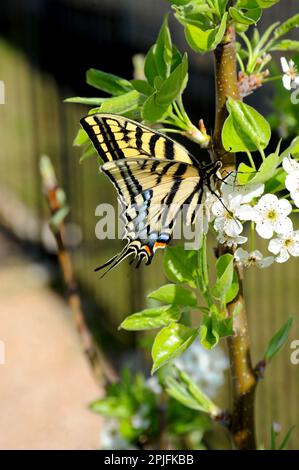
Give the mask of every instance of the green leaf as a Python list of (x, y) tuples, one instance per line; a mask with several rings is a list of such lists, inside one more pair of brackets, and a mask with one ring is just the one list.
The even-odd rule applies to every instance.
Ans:
[(123, 321), (119, 327), (119, 329), (123, 328), (123, 329), (131, 331), (148, 330), (148, 329), (159, 328), (168, 324), (179, 320), (181, 315), (179, 308), (175, 306), (168, 306), (159, 307), (150, 309), (146, 309), (142, 311), (133, 314), (129, 316)]
[(201, 247), (198, 252), (198, 272), (197, 270), (199, 288), (202, 294), (205, 295), (205, 294), (208, 290), (209, 282), (208, 273), (207, 256), (206, 237), (204, 234), (203, 237)]
[(94, 105), (98, 106), (102, 104), (106, 99), (107, 98), (97, 98), (79, 97), (72, 97), (64, 100), (63, 99), (64, 102), (73, 103), (83, 104), (90, 105)]
[(143, 95), (150, 96), (154, 91), (154, 89), (147, 81), (143, 80), (131, 80), (131, 82), (135, 90), (139, 92), (141, 94), (145, 94)]
[(163, 83), (159, 89), (156, 94), (156, 102), (158, 106), (169, 106), (183, 91), (186, 86), (188, 77), (187, 75), (188, 69), (188, 63), (187, 54), (184, 54), (182, 61), (177, 67)]
[(203, 29), (198, 26), (187, 24), (185, 27), (185, 33), (186, 39), (191, 48), (197, 52), (205, 53), (205, 52), (214, 50), (221, 41), (225, 33), (228, 13), (226, 12), (223, 16), (220, 24), (217, 28), (209, 29)]
[(260, 167), (257, 172), (243, 163), (240, 164), (238, 168), (238, 176), (237, 180), (240, 185), (249, 184), (253, 184), (264, 183), (271, 179), (274, 176), (276, 169), (280, 162), (279, 155), (276, 153), (272, 153), (263, 161)]
[(216, 305), (212, 305), (209, 314), (204, 314), (202, 322), (200, 329), (200, 339), (201, 343), (206, 349), (210, 349), (214, 347), (218, 344), (220, 338), (223, 337), (229, 336), (233, 334), (233, 317), (224, 317), (218, 310)]
[(194, 307), (197, 305), (197, 301), (195, 293), (179, 285), (175, 284), (167, 284), (152, 292), (148, 296), (149, 298), (157, 300), (166, 304), (169, 304), (181, 306)]
[(172, 56), (172, 43), (169, 29), (168, 24), (168, 16), (166, 16), (163, 23), (161, 28), (156, 42), (156, 46), (154, 50), (155, 54), (154, 54), (156, 65), (157, 70), (159, 75), (163, 78), (168, 77), (171, 68)]
[(269, 8), (278, 3), (281, 0), (255, 0), (256, 2), (260, 7), (264, 9)]
[(277, 38), (278, 38), (284, 35), (290, 31), (292, 29), (299, 26), (299, 13), (290, 18), (275, 29), (274, 33), (274, 37)]
[(213, 416), (217, 416), (220, 411), (218, 407), (211, 401), (209, 397), (202, 392), (199, 388), (186, 373), (182, 371), (175, 367), (175, 377), (171, 375), (167, 376), (165, 380), (166, 392), (176, 400), (189, 408), (207, 413)]
[(256, 24), (260, 18), (263, 11), (259, 8), (249, 9), (239, 9), (234, 7), (230, 7), (229, 10), (230, 15), (233, 19), (235, 22), (247, 25)]
[(90, 141), (85, 147), (83, 153), (82, 153), (80, 158), (79, 163), (81, 163), (87, 159), (95, 155), (96, 155), (96, 151), (92, 143)]
[(283, 168), (278, 168), (272, 178), (265, 182), (265, 194), (270, 193), (274, 194), (285, 189), (285, 184), (286, 174)]
[(145, 97), (135, 90), (129, 92), (121, 95), (106, 99), (106, 101), (101, 105), (100, 112), (103, 113), (107, 113), (124, 114), (137, 108), (145, 101)]
[(132, 84), (127, 80), (112, 74), (109, 74), (105, 72), (91, 68), (87, 71), (86, 76), (86, 82), (90, 85), (114, 96), (118, 96), (123, 94), (133, 89)]
[(282, 450), (286, 447), (293, 432), (296, 426), (294, 425), (290, 427), (281, 443), (279, 447), (278, 446), (278, 450)]
[(281, 164), (284, 158), (285, 157), (289, 155), (287, 154), (291, 154), (294, 158), (299, 157), (299, 136), (295, 138), (294, 138), (290, 145), (286, 148), (280, 156), (280, 162)]
[(281, 41), (274, 44), (270, 49), (272, 51), (294, 51), (299, 52), (299, 41), (298, 41), (286, 39), (285, 40), (281, 40)]
[(171, 72), (181, 63), (182, 59), (182, 55), (175, 45), (173, 45), (172, 48), (172, 59), (171, 68)]
[(157, 122), (163, 118), (163, 117), (167, 112), (169, 107), (168, 103), (167, 105), (161, 105), (157, 103), (157, 93), (159, 92), (155, 92), (155, 93), (148, 97), (143, 106), (142, 111), (142, 115), (143, 119), (147, 121), (152, 123)]
[(286, 323), (282, 326), (272, 338), (270, 341), (265, 353), (265, 358), (266, 362), (270, 362), (277, 352), (281, 349), (288, 339), (289, 334), (293, 319), (289, 318)]
[(263, 149), (267, 146), (271, 135), (271, 129), (269, 124), (264, 117), (257, 112), (254, 108), (238, 100), (233, 100), (232, 98), (228, 98), (227, 104), (229, 115), (224, 124), (222, 132), (222, 140), (224, 148), (228, 151), (232, 152), (255, 151), (253, 150)]
[(212, 294), (215, 298), (219, 300), (223, 300), (226, 294), (232, 286), (234, 269), (233, 261), (234, 259), (233, 255), (229, 254), (224, 254), (217, 260), (216, 265), (217, 279), (215, 284), (212, 290)]
[(196, 285), (197, 256), (197, 251), (193, 250), (184, 250), (184, 247), (168, 247), (164, 255), (164, 268), (166, 275), (168, 279), (174, 282), (186, 283), (195, 289)]
[(84, 129), (80, 128), (78, 131), (76, 136), (73, 142), (73, 145), (76, 146), (81, 146), (86, 144), (89, 143), (89, 139), (88, 135), (85, 131)]
[(152, 352), (153, 363), (152, 372), (153, 373), (171, 360), (178, 356), (190, 346), (198, 334), (197, 329), (190, 328), (178, 323), (172, 323), (168, 326), (163, 328), (157, 335), (153, 343)]
[(200, 339), (201, 343), (206, 349), (210, 349), (216, 346), (219, 341), (220, 336), (218, 331), (217, 330), (217, 319), (215, 322), (215, 318), (214, 315), (206, 314), (204, 314), (202, 322), (200, 329)]
[(234, 270), (233, 274), (233, 278), (231, 286), (228, 290), (225, 295), (225, 300), (224, 298), (225, 304), (226, 304), (233, 301), (236, 297), (239, 291), (239, 285), (238, 276), (236, 270)]
[(104, 416), (120, 418), (126, 418), (130, 416), (130, 409), (121, 401), (119, 397), (109, 396), (111, 397), (106, 397), (102, 399), (97, 400), (93, 402), (89, 405), (90, 410), (96, 413), (100, 414)]
[(144, 69), (144, 73), (149, 83), (152, 87), (154, 87), (154, 83), (155, 77), (159, 75), (159, 74), (156, 63), (155, 56), (156, 45), (153, 45), (149, 50), (145, 58)]

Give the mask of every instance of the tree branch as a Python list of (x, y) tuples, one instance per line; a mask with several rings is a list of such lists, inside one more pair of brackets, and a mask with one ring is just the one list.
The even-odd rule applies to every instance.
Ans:
[[(227, 339), (231, 368), (233, 410), (231, 418), (230, 430), (234, 445), (239, 450), (256, 450), (255, 435), (254, 408), (256, 378), (251, 361), (246, 309), (243, 293), (243, 274), (242, 269), (236, 266), (240, 288), (237, 296), (227, 307), (227, 314), (234, 317), (234, 335)], [(235, 30), (229, 26), (222, 42), (215, 50), (216, 113), (215, 118), (215, 128), (213, 138), (213, 146), (214, 158), (222, 161), (224, 171), (236, 170), (235, 155), (226, 151), (223, 147), (221, 135), (224, 122), (228, 114), (226, 107), (227, 96), (238, 100), (237, 67), (235, 40)], [(219, 245), (217, 251), (218, 256), (230, 251), (225, 246)]]
[[(96, 381), (102, 385), (117, 380), (117, 375), (113, 369), (104, 357), (103, 353), (95, 342), (87, 326), (82, 308), (80, 295), (75, 277), (71, 258), (65, 247), (63, 239), (64, 224), (63, 221), (64, 217), (67, 213), (67, 207), (65, 203), (63, 190), (57, 184), (56, 177), (50, 160), (47, 156), (42, 156), (40, 165), (43, 187), (48, 205), (52, 216), (50, 224), (57, 244), (58, 254), (57, 254), (65, 285), (68, 298), (68, 302), (73, 315), (74, 323), (79, 335), (84, 353), (88, 361)], [(58, 216), (60, 211), (61, 217)]]

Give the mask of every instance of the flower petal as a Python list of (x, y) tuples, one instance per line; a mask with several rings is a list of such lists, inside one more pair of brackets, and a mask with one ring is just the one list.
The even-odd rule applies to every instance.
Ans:
[(282, 69), (284, 73), (288, 72), (289, 70), (289, 66), (287, 61), (285, 57), (281, 57), (280, 60)]
[(271, 239), (268, 246), (268, 250), (274, 254), (277, 255), (280, 251), (282, 248), (283, 244), (283, 240), (280, 238), (274, 238), (272, 239)]
[(267, 222), (260, 222), (256, 224), (256, 230), (259, 235), (263, 238), (266, 239), (270, 239), (273, 235), (273, 225)]

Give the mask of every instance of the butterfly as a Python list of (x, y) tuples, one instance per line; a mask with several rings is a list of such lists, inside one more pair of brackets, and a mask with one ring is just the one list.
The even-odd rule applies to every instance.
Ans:
[(95, 270), (107, 268), (105, 274), (130, 255), (134, 255), (133, 261), (137, 257), (137, 267), (143, 261), (149, 266), (157, 249), (164, 249), (170, 242), (174, 226), (175, 219), (183, 207), (187, 207), (185, 218), (186, 224), (192, 224), (202, 201), (205, 188), (213, 192), (212, 188), (217, 172), (221, 166), (221, 162), (217, 161), (202, 167), (196, 158), (192, 155), (181, 145), (163, 134), (125, 117), (112, 114), (98, 114), (90, 114), (80, 120), (81, 125), (88, 135), (103, 162), (101, 170), (112, 182), (118, 193), (118, 197), (123, 208), (123, 218), (125, 222), (125, 234), (124, 239), (127, 243), (123, 250)]

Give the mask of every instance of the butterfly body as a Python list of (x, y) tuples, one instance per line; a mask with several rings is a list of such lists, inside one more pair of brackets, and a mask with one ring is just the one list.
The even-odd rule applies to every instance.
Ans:
[(87, 133), (104, 163), (101, 168), (102, 172), (111, 180), (118, 193), (119, 199), (123, 207), (123, 217), (125, 221), (125, 238), (128, 242), (123, 250), (106, 263), (97, 269), (101, 269), (109, 266), (108, 270), (118, 265), (122, 260), (131, 255), (138, 258), (138, 266), (143, 259), (149, 265), (156, 250), (167, 246), (171, 239), (175, 218), (183, 207), (187, 207), (186, 218), (186, 224), (193, 223), (198, 209), (201, 203), (205, 186), (210, 189), (212, 181), (219, 167), (219, 161), (201, 168), (198, 162), (184, 147), (164, 135), (138, 123), (124, 117), (110, 114), (95, 114), (87, 116), (80, 121), (83, 128)]

